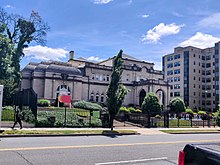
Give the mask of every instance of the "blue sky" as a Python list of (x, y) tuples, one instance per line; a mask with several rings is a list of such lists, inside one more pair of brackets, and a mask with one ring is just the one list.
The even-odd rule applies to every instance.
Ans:
[(75, 50), (75, 58), (82, 57), (90, 60), (97, 61), (103, 60), (117, 54), (122, 48), (124, 53), (148, 62), (155, 62), (155, 69), (161, 69), (162, 56), (173, 52), (173, 49), (178, 46), (185, 46), (190, 45), (202, 48), (214, 46), (214, 43), (220, 40), (220, 4), (219, 0), (158, 0), (159, 1), (151, 0), (61, 0), (21, 0), (17, 1), (13, 0), (0, 1), (0, 6), (10, 13), (14, 13), (29, 17), (32, 10), (37, 11), (45, 21), (47, 21), (51, 28), (47, 35), (47, 44), (43, 47), (33, 42), (25, 52), (26, 56), (22, 59), (22, 68), (29, 62), (38, 62), (44, 60), (51, 60), (68, 61), (68, 51)]

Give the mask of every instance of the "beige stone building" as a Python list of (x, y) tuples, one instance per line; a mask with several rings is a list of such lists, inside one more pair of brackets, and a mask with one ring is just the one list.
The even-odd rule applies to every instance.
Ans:
[[(108, 59), (100, 62), (96, 63), (89, 62), (82, 58), (74, 59), (74, 53), (72, 50), (70, 53), (70, 58), (67, 63), (61, 62), (53, 62), (29, 63), (22, 71), (22, 79), (21, 88), (24, 89), (32, 87), (37, 94), (38, 94), (38, 98), (44, 98), (49, 100), (54, 101), (59, 95), (66, 94), (70, 95), (73, 101), (83, 100), (88, 101), (93, 101), (103, 103), (106, 101), (106, 94), (108, 86), (111, 80), (112, 65), (114, 57)], [(137, 59), (127, 55), (123, 54), (124, 65), (123, 68), (122, 82), (130, 91), (126, 96), (124, 103), (125, 106), (131, 104), (135, 105), (140, 106), (145, 96), (149, 92), (155, 92), (158, 96), (162, 105), (166, 106), (169, 102), (169, 87), (170, 87), (166, 81), (164, 81), (162, 71), (154, 70), (154, 64)]]
[(186, 47), (179, 47), (175, 48), (173, 53), (163, 56), (163, 65), (164, 79), (168, 81), (171, 86), (170, 94), (170, 99), (177, 97), (181, 97), (184, 101), (186, 105), (193, 109), (205, 109), (211, 112), (216, 111), (219, 103), (219, 46), (220, 42), (215, 44), (215, 46), (210, 48), (202, 49), (190, 46)]

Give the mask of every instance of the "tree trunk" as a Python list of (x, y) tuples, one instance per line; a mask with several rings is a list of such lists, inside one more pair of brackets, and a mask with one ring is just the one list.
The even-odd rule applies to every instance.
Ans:
[(110, 114), (110, 127), (112, 132), (113, 130), (113, 122), (115, 118), (115, 115), (114, 114)]

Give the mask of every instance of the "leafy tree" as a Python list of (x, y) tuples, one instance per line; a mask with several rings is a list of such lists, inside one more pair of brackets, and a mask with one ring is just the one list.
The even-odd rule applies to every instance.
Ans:
[(120, 50), (120, 51), (116, 57), (114, 58), (113, 65), (113, 70), (111, 76), (111, 81), (108, 87), (107, 94), (107, 108), (108, 106), (110, 124), (111, 132), (113, 129), (113, 122), (115, 118), (115, 117), (119, 110), (124, 100), (125, 96), (128, 92), (128, 88), (127, 90), (126, 87), (119, 83), (121, 79), (121, 76), (123, 71), (122, 66), (123, 62), (122, 57), (122, 50)]
[(42, 44), (46, 43), (45, 42), (44, 36), (45, 37), (48, 30), (49, 30), (49, 26), (45, 23), (37, 12), (33, 11), (32, 12), (29, 19), (23, 18), (23, 17), (19, 15), (11, 14), (7, 13), (4, 9), (0, 8), (0, 33), (5, 35), (9, 41), (11, 45), (12, 43), (14, 47), (14, 51), (12, 54), (12, 62), (11, 66), (14, 67), (14, 73), (15, 81), (18, 85), (20, 81), (21, 76), (20, 71), (20, 61), (21, 59), (24, 55), (23, 50), (29, 46), (27, 45), (31, 43), (29, 42), (35, 41), (38, 43)]
[(155, 93), (151, 92), (149, 93), (148, 93), (144, 99), (144, 100), (142, 104), (142, 112), (146, 114), (150, 114), (155, 115), (160, 113), (161, 111), (161, 106), (159, 102), (158, 96)]
[(14, 51), (14, 49), (13, 44), (11, 44), (9, 39), (4, 35), (0, 33), (0, 84), (3, 85), (4, 85), (3, 100), (3, 105), (10, 105), (12, 104), (14, 92), (15, 86), (14, 78), (13, 77), (14, 67), (12, 67), (12, 55)]
[(143, 114), (147, 114), (148, 116), (148, 127), (150, 127), (150, 119), (151, 115), (155, 116), (155, 115), (160, 113), (161, 111), (161, 106), (159, 102), (158, 96), (155, 93), (151, 92), (146, 95), (142, 104), (142, 112)]
[(24, 54), (23, 50), (28, 47), (28, 46), (32, 41), (36, 41), (37, 43), (44, 44), (45, 40), (46, 33), (49, 29), (49, 26), (42, 19), (37, 12), (32, 11), (30, 18), (26, 19), (19, 15), (11, 14), (7, 13), (4, 9), (0, 8), (0, 84), (4, 84), (4, 97), (3, 104), (6, 105), (11, 104), (13, 99), (13, 95), (15, 91), (19, 86), (21, 76), (20, 71), (20, 61)]
[(184, 101), (180, 98), (178, 97), (174, 98), (170, 101), (170, 107), (172, 112), (174, 112), (179, 115), (181, 112), (185, 112), (186, 109)]

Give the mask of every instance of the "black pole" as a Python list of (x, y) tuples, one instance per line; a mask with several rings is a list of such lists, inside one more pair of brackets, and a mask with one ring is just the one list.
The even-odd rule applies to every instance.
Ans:
[(65, 110), (64, 123), (65, 128), (66, 126), (66, 108), (65, 106)]

